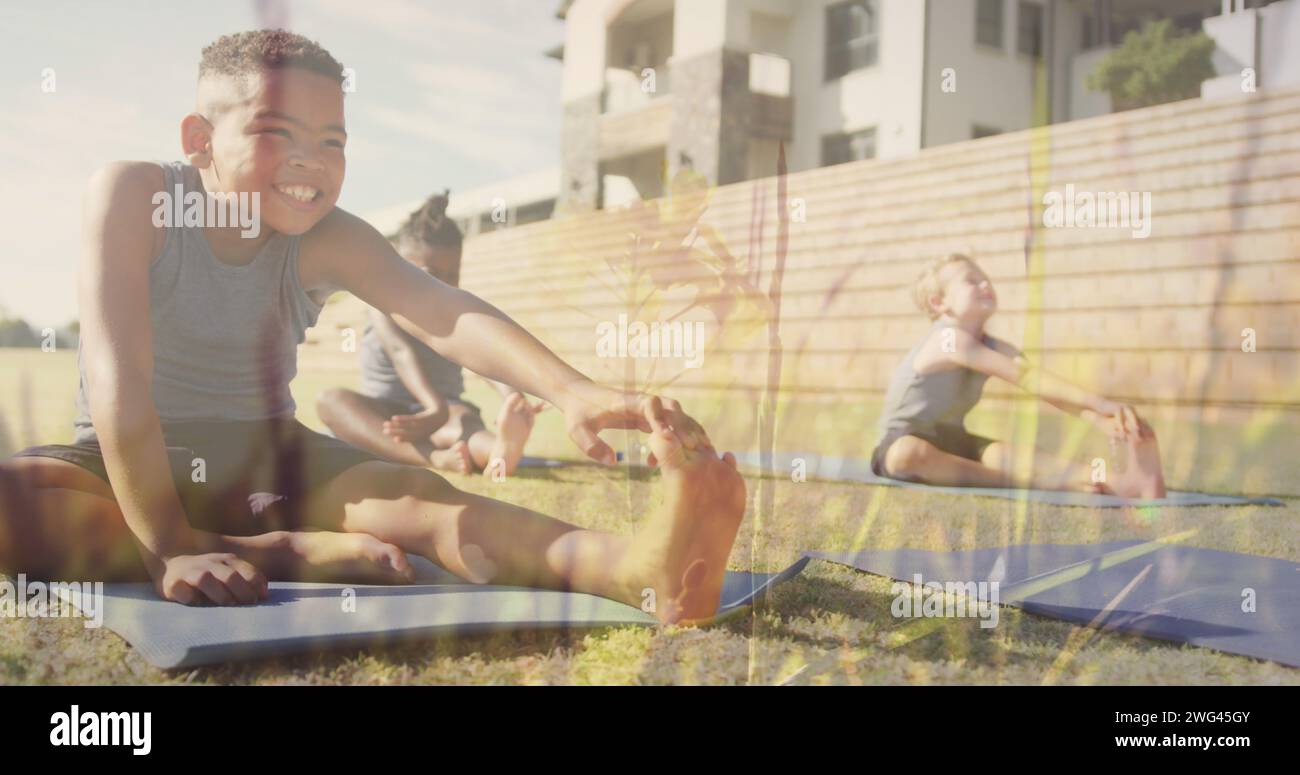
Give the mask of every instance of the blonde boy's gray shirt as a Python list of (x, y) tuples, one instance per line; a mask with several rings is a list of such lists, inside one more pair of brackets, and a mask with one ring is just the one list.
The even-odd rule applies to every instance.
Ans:
[[(963, 426), (966, 415), (980, 400), (987, 375), (968, 368), (958, 367), (923, 375), (917, 373), (913, 362), (921, 347), (937, 330), (950, 324), (936, 319), (927, 335), (914, 345), (894, 372), (887, 390), (878, 426), (878, 436), (883, 438), (892, 431), (906, 433), (916, 431), (931, 433), (939, 426)], [(985, 333), (982, 340), (986, 345), (1012, 356), (1021, 354), (1018, 348)]]

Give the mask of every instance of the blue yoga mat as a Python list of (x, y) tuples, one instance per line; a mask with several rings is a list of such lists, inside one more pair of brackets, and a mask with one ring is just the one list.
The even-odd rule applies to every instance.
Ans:
[(1027, 612), (1067, 621), (1268, 660), (1300, 668), (1300, 569), (1295, 562), (1186, 546), (1152, 542), (1130, 541), (1090, 545), (1027, 545), (949, 552), (902, 549), (865, 551), (854, 553), (810, 552), (805, 556), (827, 560), (910, 583), (918, 573), (925, 582), (955, 583), (999, 581), (999, 603), (1019, 606)]
[[(410, 557), (417, 570), (417, 584), (405, 586), (350, 585), (310, 583), (271, 583), (269, 600), (251, 607), (189, 607), (160, 600), (149, 584), (105, 584), (104, 625), (128, 641), (145, 660), (160, 668), (183, 668), (331, 649), (358, 648), (424, 640), (434, 637), (529, 629), (580, 629), (619, 625), (654, 625), (658, 620), (640, 609), (595, 596), (526, 588), (470, 585), (421, 558)], [(762, 596), (767, 589), (798, 574), (809, 561), (805, 557), (779, 573), (728, 572), (715, 621), (736, 615)], [(347, 589), (355, 591), (349, 612)]]
[[(777, 452), (773, 458), (773, 468), (784, 474), (790, 473), (796, 460), (804, 460), (806, 476), (810, 479), (850, 481), (952, 494), (991, 497), (1013, 500), (1025, 499), (1054, 505), (1106, 508), (1134, 506), (1260, 505), (1283, 506), (1284, 502), (1274, 497), (1247, 497), (1183, 491), (1169, 491), (1164, 499), (1127, 499), (1119, 496), (1048, 490), (938, 486), (898, 480), (878, 476), (872, 472), (870, 462), (866, 459), (825, 456), (810, 452)], [(755, 452), (735, 453), (739, 464), (750, 469), (761, 469), (761, 457)]]

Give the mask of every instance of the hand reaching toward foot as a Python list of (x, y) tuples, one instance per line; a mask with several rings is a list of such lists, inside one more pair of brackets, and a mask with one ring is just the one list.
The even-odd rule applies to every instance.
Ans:
[(404, 552), (399, 548), (366, 533), (342, 533), (322, 531), (304, 531), (290, 534), (292, 551), (298, 561), (297, 578), (304, 581), (373, 583), (380, 584), (395, 584), (408, 583), (414, 579), (414, 573)]
[[(609, 465), (616, 463), (615, 451), (599, 438), (599, 432), (606, 429), (637, 429), (648, 434), (670, 429), (687, 449), (713, 449), (705, 430), (684, 412), (676, 401), (649, 394), (618, 391), (586, 381), (572, 385), (566, 393), (561, 407), (564, 412), (568, 431), (575, 444), (594, 460)], [(653, 451), (649, 463), (655, 464)]]

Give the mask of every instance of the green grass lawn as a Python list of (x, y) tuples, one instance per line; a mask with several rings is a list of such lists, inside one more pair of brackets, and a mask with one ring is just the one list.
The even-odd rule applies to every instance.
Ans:
[[(985, 631), (972, 619), (927, 620), (933, 627), (919, 630), (890, 616), (890, 580), (815, 561), (798, 577), (780, 587), (753, 614), (713, 628), (625, 628), (465, 637), (389, 649), (324, 653), (288, 659), (170, 673), (153, 669), (108, 629), (89, 631), (73, 620), (0, 620), (0, 683), (375, 683), (599, 683), (783, 683), (918, 684), (950, 683), (1067, 684), (1300, 684), (1300, 671), (1260, 661), (1082, 628), (1003, 607), (998, 627)], [(748, 477), (751, 504), (728, 567), (768, 571), (784, 568), (807, 549), (915, 548), (961, 549), (1019, 543), (1083, 543), (1190, 534), (1186, 544), (1300, 560), (1300, 502), (1290, 497), (1285, 507), (1216, 507), (1133, 510), (1088, 510), (843, 483), (773, 479), (776, 517), (757, 524), (752, 505), (760, 480)], [(501, 484), (466, 476), (453, 479), (462, 488), (521, 503), (584, 526), (634, 534), (640, 514), (655, 504), (655, 477), (628, 476), (626, 470), (579, 465), (553, 470), (530, 469)], [(76, 380), (75, 356), (1, 350), (0, 454), (31, 443), (67, 440)], [(1252, 491), (1245, 484), (1284, 483), (1283, 468), (1295, 460), (1295, 433), (1248, 427), (1181, 429), (1202, 448), (1174, 480), (1177, 486)], [(863, 434), (855, 407), (841, 413), (794, 408), (782, 439), (798, 445), (811, 434)], [(533, 451), (573, 458), (557, 414), (542, 414)], [(311, 401), (335, 379), (305, 372), (294, 385), (304, 422), (315, 424)], [(1265, 472), (1231, 477), (1232, 440), (1265, 465)], [(493, 415), (498, 402), (474, 385), (470, 394)], [(1068, 439), (1075, 431), (1065, 424), (1046, 431)], [(703, 406), (702, 416), (724, 415), (728, 408)]]

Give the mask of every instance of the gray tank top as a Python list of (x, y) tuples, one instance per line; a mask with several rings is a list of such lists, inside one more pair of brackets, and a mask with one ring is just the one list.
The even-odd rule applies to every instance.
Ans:
[[(412, 404), (420, 403), (404, 385), (383, 345), (382, 340), (372, 326), (368, 326), (362, 337), (359, 350), (361, 370), (361, 394), (371, 397)], [(443, 357), (402, 330), (401, 335), (406, 338), (421, 368), (435, 390), (447, 400), (459, 398), (464, 391), (463, 371), (459, 365)]]
[[(914, 359), (922, 346), (939, 329), (949, 324), (937, 320), (928, 334), (910, 350), (893, 375), (886, 393), (879, 426), (880, 440), (891, 433), (920, 431), (932, 434), (937, 426), (951, 426), (964, 427), (964, 418), (978, 402), (988, 375), (963, 367), (959, 367), (923, 375), (915, 372)], [(1014, 356), (1020, 354), (1017, 349), (1005, 342), (985, 333), (983, 341), (988, 346)]]
[[(167, 228), (164, 247), (151, 264), (149, 275), (154, 364), (151, 395), (162, 423), (198, 420), (247, 421), (294, 415), (296, 408), (289, 386), (297, 371), (297, 347), (304, 339), (304, 331), (315, 323), (322, 309), (304, 291), (298, 275), (299, 238), (273, 233), (253, 261), (244, 267), (221, 263), (212, 252), (201, 228), (178, 226)], [(172, 193), (179, 182), (185, 192), (204, 191), (197, 168), (179, 162), (163, 163), (167, 192)], [(79, 348), (80, 387), (76, 401), (75, 441), (95, 439), (87, 402), (85, 369)]]

